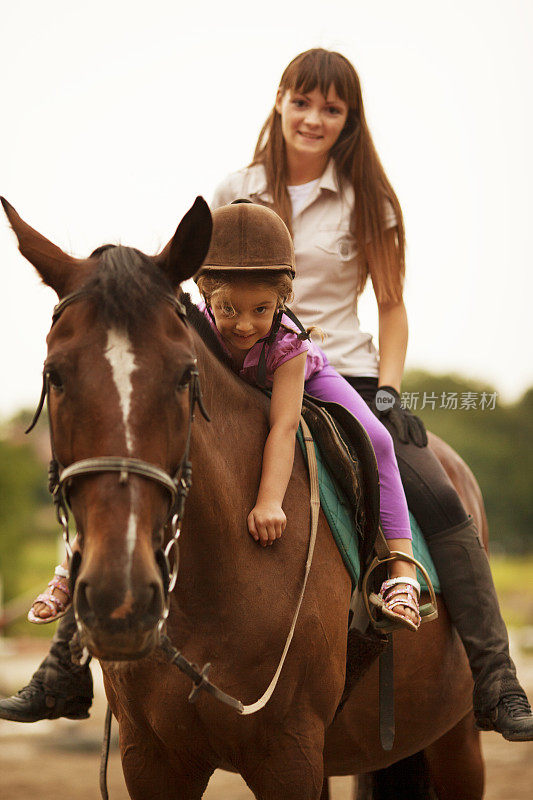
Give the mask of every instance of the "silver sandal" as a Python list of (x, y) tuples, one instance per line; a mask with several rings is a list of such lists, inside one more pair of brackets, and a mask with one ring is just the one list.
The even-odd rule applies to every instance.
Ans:
[[(372, 593), (369, 598), (370, 602), (380, 610), (381, 614), (391, 620), (390, 624), (380, 625), (379, 629), (385, 633), (391, 632), (403, 627), (416, 632), (420, 626), (421, 620), (419, 602), (421, 587), (417, 580), (407, 577), (396, 577), (383, 582), (379, 594)], [(416, 621), (412, 621), (405, 616), (394, 611), (396, 606), (403, 606), (412, 610), (416, 615)]]
[[(55, 621), (63, 617), (67, 612), (71, 604), (72, 600), (69, 582), (69, 571), (60, 565), (55, 568), (54, 578), (48, 583), (48, 589), (43, 593), (38, 595), (28, 613), (27, 617), (30, 622), (34, 624), (47, 624)], [(38, 603), (42, 603), (48, 607), (53, 613), (47, 617), (39, 617), (34, 612), (34, 606)], [(58, 589), (66, 595), (66, 600), (61, 600), (53, 594), (54, 589)]]

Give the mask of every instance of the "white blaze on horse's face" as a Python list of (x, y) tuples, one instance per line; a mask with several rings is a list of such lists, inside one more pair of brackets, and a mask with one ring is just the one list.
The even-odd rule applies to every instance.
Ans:
[[(118, 392), (123, 420), (125, 437), (128, 455), (133, 455), (133, 438), (129, 419), (131, 407), (132, 385), (132, 375), (136, 368), (135, 355), (129, 339), (126, 334), (111, 327), (108, 332), (105, 356), (111, 366), (113, 379)], [(137, 515), (133, 503), (130, 511), (126, 537), (128, 568), (131, 568), (132, 557), (135, 549), (137, 538)]]
[(116, 386), (119, 396), (123, 419), (125, 436), (128, 455), (133, 453), (133, 442), (129, 420), (132, 391), (132, 375), (136, 368), (135, 355), (132, 349), (130, 340), (126, 334), (111, 327), (108, 332), (105, 356), (112, 369), (113, 380)]

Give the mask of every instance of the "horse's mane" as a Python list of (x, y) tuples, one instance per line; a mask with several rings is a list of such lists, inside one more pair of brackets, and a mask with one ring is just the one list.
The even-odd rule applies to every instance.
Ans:
[(197, 332), (204, 343), (215, 356), (220, 361), (232, 371), (233, 371), (231, 358), (223, 348), (219, 340), (205, 316), (196, 305), (192, 301), (189, 294), (181, 292), (179, 298), (186, 308), (187, 318)]
[[(100, 259), (99, 266), (84, 288), (96, 297), (98, 311), (104, 318), (106, 322), (133, 330), (146, 323), (161, 299), (161, 294), (174, 294), (174, 290), (164, 272), (147, 256), (135, 248), (106, 244), (93, 251), (90, 257)], [(181, 292), (179, 300), (185, 305), (188, 320), (211, 352), (226, 366), (233, 371), (231, 359), (225, 351), (205, 316), (192, 301), (189, 294)]]
[(160, 301), (162, 294), (172, 294), (173, 290), (167, 277), (153, 260), (135, 248), (111, 245), (105, 245), (96, 249), (90, 256), (100, 258), (98, 268), (83, 288), (96, 297), (98, 312), (105, 321), (129, 330), (135, 330), (144, 325)]

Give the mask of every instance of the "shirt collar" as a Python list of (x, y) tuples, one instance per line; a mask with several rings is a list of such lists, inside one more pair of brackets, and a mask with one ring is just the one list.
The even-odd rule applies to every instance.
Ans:
[[(257, 164), (250, 168), (248, 190), (250, 196), (255, 195), (265, 202), (272, 203), (273, 201), (272, 195), (267, 190), (267, 182), (265, 170), (263, 164)], [(334, 159), (330, 158), (326, 168), (320, 179), (318, 189), (325, 189), (338, 194), (339, 188)]]
[(271, 193), (267, 191), (267, 185), (266, 172), (262, 164), (258, 164), (251, 167), (249, 173), (248, 194), (251, 196), (256, 196), (268, 203), (272, 203), (273, 199)]
[(339, 193), (339, 188), (334, 159), (331, 157), (324, 172), (321, 177), (319, 185), (320, 189), (326, 189), (335, 193)]

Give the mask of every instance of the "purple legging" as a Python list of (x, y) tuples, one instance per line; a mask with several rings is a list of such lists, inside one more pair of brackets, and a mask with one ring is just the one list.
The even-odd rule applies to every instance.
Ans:
[(411, 538), (411, 533), (408, 510), (395, 455), (392, 438), (386, 429), (370, 410), (363, 399), (341, 375), (332, 366), (328, 365), (305, 382), (305, 389), (308, 394), (323, 400), (340, 404), (362, 423), (372, 443), (377, 460), (380, 482), (380, 514), (383, 531), (386, 538)]

